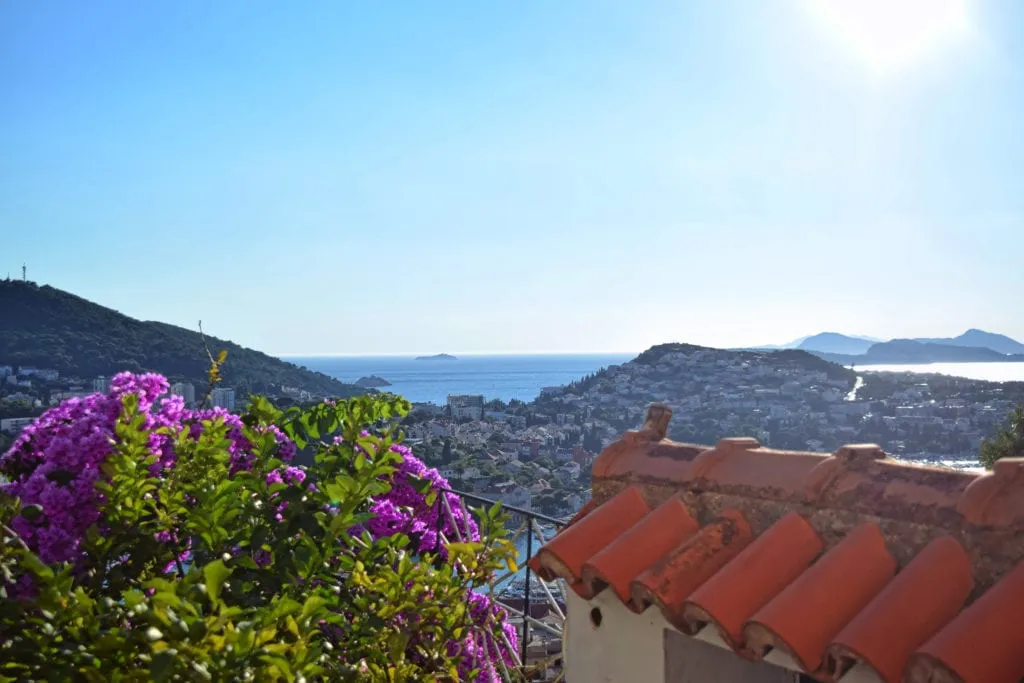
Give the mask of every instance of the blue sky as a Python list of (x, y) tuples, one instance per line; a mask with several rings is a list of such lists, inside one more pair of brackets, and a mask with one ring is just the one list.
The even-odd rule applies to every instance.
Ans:
[(1024, 2), (965, 0), (941, 21), (918, 0), (897, 17), (890, 10), (824, 17), (811, 0), (652, 2), (523, 0), (515, 3), (178, 1), (167, 3), (6, 0), (0, 14), (0, 276), (28, 262), (29, 276), (141, 318), (185, 325), (274, 353), (632, 351), (670, 340), (725, 346), (784, 341), (824, 329), (886, 337), (950, 335), (978, 326), (1024, 339), (1024, 190)]

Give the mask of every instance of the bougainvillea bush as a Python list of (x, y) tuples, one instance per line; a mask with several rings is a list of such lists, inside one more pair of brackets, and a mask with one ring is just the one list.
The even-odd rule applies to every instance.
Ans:
[[(515, 548), (505, 539), (497, 507), (467, 519), (454, 496), (438, 491), (447, 484), (400, 443), (394, 425), (409, 409), (403, 398), (368, 396), (282, 412), (255, 396), (245, 414), (187, 409), (162, 376), (125, 374), (113, 379), (109, 393), (67, 400), (27, 427), (0, 461), (0, 472), (8, 481), (0, 491), (0, 680), (176, 681), (497, 680), (510, 666), (517, 635), (483, 590), (499, 569), (514, 566)], [(298, 449), (311, 456), (307, 467), (294, 464)]]

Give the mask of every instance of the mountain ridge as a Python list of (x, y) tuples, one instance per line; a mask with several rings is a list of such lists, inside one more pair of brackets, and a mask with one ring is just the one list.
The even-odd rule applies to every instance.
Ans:
[[(195, 331), (156, 321), (141, 321), (66, 291), (32, 282), (5, 280), (0, 284), (0, 364), (25, 365), (56, 369), (62, 374), (84, 378), (112, 375), (120, 371), (159, 372), (173, 381), (188, 381), (204, 388), (209, 361), (201, 334)], [(363, 389), (229, 341), (207, 336), (205, 340), (212, 352), (228, 350), (228, 358), (221, 372), (224, 384), (242, 392), (281, 394), (286, 386), (319, 396), (345, 397), (366, 393)]]
[[(844, 356), (858, 356), (867, 354), (874, 345), (910, 341), (926, 344), (952, 347), (986, 349), (1004, 355), (1024, 354), (1024, 344), (1006, 335), (988, 332), (977, 328), (972, 328), (957, 337), (919, 338), (894, 338), (885, 340), (859, 335), (849, 335), (833, 332), (822, 332), (804, 337), (783, 345), (766, 345), (748, 348), (751, 350), (767, 350), (798, 349), (815, 353), (838, 354)], [(975, 353), (967, 353), (963, 357), (980, 356)], [(959, 355), (948, 351), (945, 355), (955, 357)], [(943, 362), (941, 361), (920, 361), (924, 362)], [(993, 358), (997, 361), (1006, 359)]]
[(1006, 362), (1024, 362), (1024, 354), (1007, 355), (985, 347), (972, 347), (924, 342), (914, 339), (895, 339), (890, 341), (874, 344), (863, 354), (845, 354), (811, 351), (816, 355), (826, 360), (844, 365), (920, 364), (933, 363)]
[(1003, 354), (1024, 354), (1024, 344), (1006, 335), (989, 332), (975, 328), (971, 328), (959, 336), (951, 338), (915, 338), (915, 341), (953, 346), (988, 348)]

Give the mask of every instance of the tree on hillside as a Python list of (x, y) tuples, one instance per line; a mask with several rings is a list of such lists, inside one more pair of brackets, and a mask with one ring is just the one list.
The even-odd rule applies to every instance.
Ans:
[(1007, 425), (992, 438), (983, 441), (980, 450), (979, 459), (985, 467), (991, 469), (997, 460), (1008, 457), (1024, 457), (1024, 404), (1021, 404), (1007, 416)]

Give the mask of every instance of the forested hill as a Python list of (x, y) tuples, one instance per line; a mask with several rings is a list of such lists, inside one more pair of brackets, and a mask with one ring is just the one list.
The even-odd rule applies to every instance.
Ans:
[[(193, 382), (198, 390), (205, 389), (209, 361), (199, 332), (158, 322), (142, 322), (59, 289), (30, 282), (0, 280), (0, 365), (26, 365), (59, 370), (61, 374), (82, 377), (110, 376), (120, 371), (157, 371), (172, 380)], [(282, 387), (294, 387), (321, 396), (348, 396), (365, 393), (363, 389), (230, 342), (207, 336), (211, 351), (228, 350), (228, 359), (222, 370), (223, 384), (242, 392), (278, 395)]]

